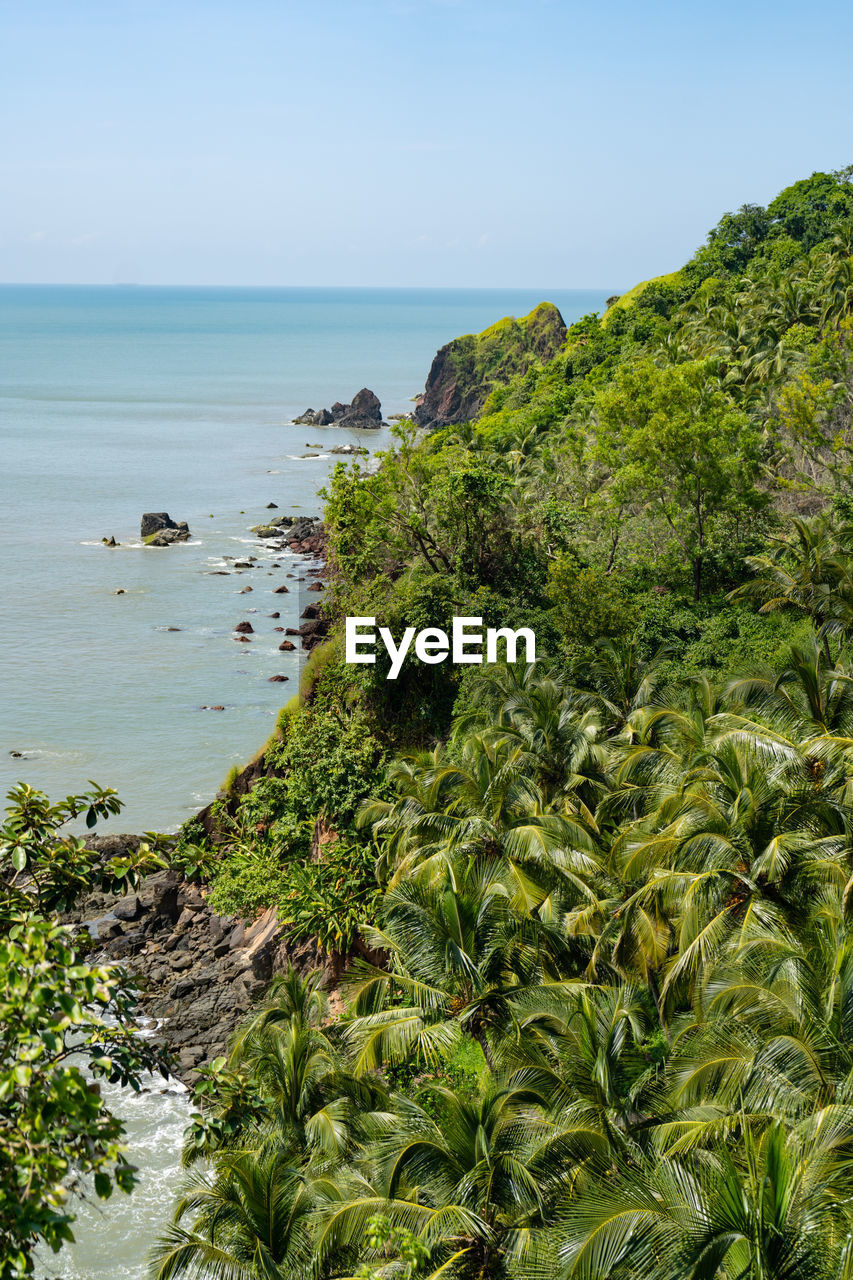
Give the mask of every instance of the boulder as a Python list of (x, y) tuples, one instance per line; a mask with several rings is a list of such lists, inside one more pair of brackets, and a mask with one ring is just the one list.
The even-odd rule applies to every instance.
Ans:
[(130, 895), (119, 900), (114, 907), (114, 914), (118, 920), (127, 921), (133, 921), (137, 920), (144, 910), (137, 895)]
[(140, 530), (142, 539), (149, 545), (164, 546), (177, 542), (189, 540), (190, 534), (188, 526), (185, 522), (176, 522), (165, 512), (149, 512), (142, 515)]
[(242, 621), (236, 625), (234, 629), (236, 633), (249, 634), (254, 634), (254, 629), (251, 623), (247, 621)]
[(286, 538), (288, 543), (305, 540), (315, 534), (320, 523), (318, 517), (301, 517), (293, 522), (288, 531)]
[(309, 408), (301, 415), (293, 420), (294, 424), (300, 424), (316, 426), (338, 425), (356, 429), (376, 429), (382, 424), (381, 404), (374, 392), (367, 388), (362, 388), (353, 398), (352, 402), (348, 404), (337, 401), (328, 409), (314, 410)]
[(363, 388), (356, 394), (350, 406), (349, 416), (381, 422), (382, 417), (381, 410), (381, 404), (377, 396), (369, 389)]

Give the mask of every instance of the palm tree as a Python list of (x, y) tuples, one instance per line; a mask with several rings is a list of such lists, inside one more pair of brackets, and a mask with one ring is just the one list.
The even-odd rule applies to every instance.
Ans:
[(507, 877), (520, 901), (541, 901), (555, 882), (594, 865), (596, 856), (596, 825), (592, 812), (580, 798), (562, 794), (551, 806), (529, 771), (527, 754), (514, 734), (500, 731), (469, 734), (453, 757), (441, 749), (404, 766), (390, 775), (402, 794), (397, 802), (368, 802), (357, 818), (361, 826), (371, 824), (378, 844), (396, 865), (388, 883), (391, 890), (407, 877), (442, 880), (447, 867), (464, 867), (473, 859), (485, 859)]
[(214, 1172), (191, 1174), (187, 1187), (176, 1208), (173, 1221), (153, 1250), (148, 1273), (150, 1280), (174, 1280), (181, 1276), (197, 1280), (307, 1280), (311, 1272), (312, 1244), (311, 1228), (319, 1193), (286, 1151), (265, 1153), (237, 1152), (219, 1156)]
[(447, 869), (441, 882), (426, 884), (409, 879), (388, 892), (383, 906), (381, 927), (366, 929), (369, 944), (388, 955), (387, 968), (360, 962), (353, 966), (348, 986), (360, 1016), (347, 1025), (346, 1036), (355, 1054), (354, 1069), (358, 1075), (388, 1062), (412, 1060), (434, 1068), (450, 1057), (464, 1034), (476, 1040), (489, 1063), (495, 1061), (493, 1046), (516, 1023), (514, 1008), (523, 993), (559, 982), (558, 975), (579, 967), (583, 956), (560, 927), (516, 907), (495, 868), (481, 861), (468, 866), (463, 878)]
[(325, 1252), (355, 1239), (368, 1214), (380, 1210), (393, 1222), (418, 1225), (426, 1242), (455, 1258), (454, 1275), (485, 1280), (506, 1280), (553, 1272), (558, 1262), (547, 1225), (558, 1195), (572, 1182), (574, 1170), (595, 1151), (603, 1153), (607, 1144), (581, 1120), (549, 1111), (549, 1100), (520, 1075), (490, 1080), (475, 1097), (438, 1085), (423, 1086), (414, 1098), (398, 1094), (394, 1101), (395, 1120), (377, 1146), (377, 1174), (365, 1194), (335, 1207), (319, 1238), (318, 1250), (321, 1260)]
[(825, 515), (809, 520), (793, 518), (794, 534), (793, 538), (774, 538), (773, 550), (768, 554), (746, 558), (746, 563), (758, 576), (730, 592), (729, 600), (748, 599), (762, 602), (759, 612), (765, 613), (785, 607), (797, 608), (811, 618), (821, 637), (827, 663), (833, 663), (827, 635), (833, 631), (846, 631), (850, 623), (851, 579), (847, 559), (832, 535), (830, 516)]
[(617, 638), (597, 641), (594, 656), (580, 664), (575, 673), (579, 686), (597, 692), (610, 719), (609, 731), (613, 734), (629, 726), (635, 713), (654, 702), (660, 691), (662, 683), (661, 663), (671, 654), (670, 646), (662, 646), (652, 655), (644, 656), (636, 639)]
[(582, 1280), (624, 1280), (641, 1275), (647, 1280), (828, 1280), (850, 1276), (850, 1241), (853, 1236), (853, 1181), (850, 1158), (853, 1113), (847, 1108), (829, 1108), (788, 1131), (774, 1124), (760, 1137), (747, 1127), (730, 1149), (719, 1143), (706, 1157), (635, 1156), (603, 1171), (565, 1210), (560, 1227), (564, 1275)]

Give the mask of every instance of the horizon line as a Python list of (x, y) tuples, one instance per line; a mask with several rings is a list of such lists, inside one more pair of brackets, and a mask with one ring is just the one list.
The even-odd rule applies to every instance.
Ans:
[(295, 289), (411, 290), (436, 291), (459, 290), (487, 292), (530, 291), (542, 292), (548, 290), (565, 293), (601, 292), (605, 293), (614, 291), (602, 285), (563, 286), (559, 285), (486, 285), (450, 284), (427, 285), (417, 284), (384, 285), (368, 284), (239, 284), (168, 282), (141, 283), (132, 281), (110, 282), (77, 281), (71, 282), (43, 281), (0, 281), (0, 288), (86, 288), (109, 289), (152, 289), (175, 288), (200, 289), (253, 289), (262, 290)]

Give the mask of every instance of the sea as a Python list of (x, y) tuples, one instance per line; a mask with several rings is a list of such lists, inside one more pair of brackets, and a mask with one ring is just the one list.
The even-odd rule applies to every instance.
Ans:
[[(272, 732), (280, 706), (296, 691), (301, 655), (279, 650), (283, 627), (297, 626), (313, 567), (255, 537), (251, 529), (276, 515), (320, 515), (321, 489), (338, 459), (330, 447), (350, 442), (369, 449), (368, 466), (390, 442), (389, 430), (361, 432), (293, 425), (295, 415), (350, 399), (363, 386), (379, 395), (385, 417), (410, 411), (438, 348), (456, 336), (481, 330), (506, 315), (523, 316), (544, 299), (557, 304), (567, 322), (601, 309), (612, 290), (96, 287), (0, 285), (0, 787), (4, 795), (21, 780), (57, 799), (99, 784), (116, 789), (125, 807), (105, 831), (174, 831), (213, 798), (230, 769), (249, 760)], [(71, 1280), (142, 1280), (146, 1252), (180, 1182), (180, 1137), (189, 1110), (186, 1095), (153, 1083), (143, 1096), (115, 1095), (115, 1107), (126, 1119), (130, 1158), (141, 1168), (141, 1184), (131, 1198), (81, 1202), (76, 1245), (40, 1262), (39, 1276)], [(142, 545), (141, 514), (162, 511), (190, 526), (190, 541), (161, 549)], [(250, 643), (236, 643), (233, 627), (243, 620), (254, 626)]]

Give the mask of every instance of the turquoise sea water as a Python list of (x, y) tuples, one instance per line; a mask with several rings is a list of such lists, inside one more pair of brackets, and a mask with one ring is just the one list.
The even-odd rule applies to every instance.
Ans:
[[(423, 384), (436, 348), (461, 333), (478, 331), (506, 314), (524, 314), (545, 297), (559, 305), (567, 321), (602, 306), (608, 291), (244, 289), (4, 286), (0, 291), (0, 589), (4, 622), (0, 655), (0, 789), (21, 778), (55, 795), (86, 787), (88, 779), (117, 788), (126, 805), (113, 830), (172, 829), (212, 797), (231, 765), (243, 763), (260, 747), (295, 683), (299, 654), (280, 654), (274, 625), (295, 625), (300, 593), (270, 594), (293, 568), (284, 555), (274, 558), (250, 532), (272, 501), (284, 512), (320, 513), (318, 491), (335, 460), (321, 449), (317, 458), (301, 459), (307, 445), (355, 440), (354, 433), (290, 425), (293, 415), (344, 400), (366, 385), (379, 394), (386, 415), (406, 411)], [(161, 550), (139, 546), (139, 519), (149, 509), (190, 522), (191, 542)], [(249, 553), (260, 557), (255, 568), (221, 577), (216, 572)], [(231, 628), (244, 617), (256, 627), (252, 644), (235, 644)], [(361, 442), (373, 451), (388, 437), (364, 432)], [(99, 540), (112, 534), (122, 545), (110, 551)], [(277, 672), (291, 677), (290, 685), (268, 683)]]

